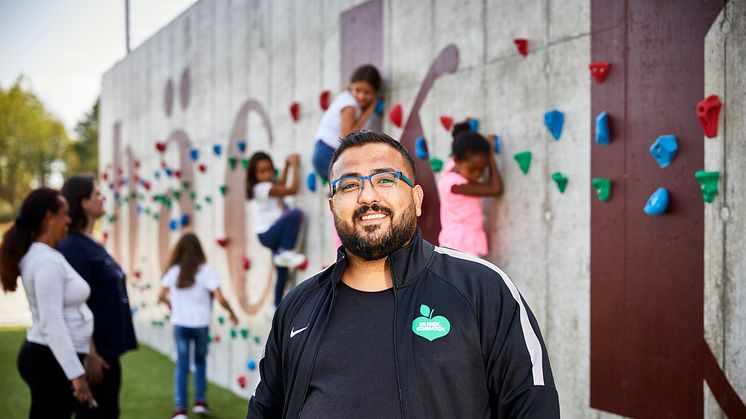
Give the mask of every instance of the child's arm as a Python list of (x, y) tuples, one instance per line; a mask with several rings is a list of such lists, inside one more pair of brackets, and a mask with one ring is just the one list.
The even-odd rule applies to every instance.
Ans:
[(219, 303), (228, 311), (232, 323), (235, 327), (238, 323), (238, 320), (235, 314), (227, 300), (224, 297), (219, 287), (215, 289), (214, 294)]
[(269, 195), (275, 197), (281, 197), (289, 195), (293, 195), (297, 193), (299, 186), (299, 163), (300, 159), (298, 154), (292, 154), (287, 157), (283, 177), (285, 177), (288, 170), (292, 169), (292, 173), (291, 182), (289, 186), (282, 182), (275, 183), (269, 191)]
[(346, 137), (350, 132), (361, 129), (375, 110), (375, 104), (374, 104), (363, 110), (360, 117), (355, 121), (355, 108), (351, 106), (346, 107), (341, 110), (341, 119), (340, 134), (341, 138)]
[[(459, 185), (452, 185), (451, 192), (464, 195), (481, 196), (499, 196), (502, 192), (502, 183), (501, 174), (492, 155), (488, 156), (489, 174), (488, 182), (484, 184), (476, 184), (470, 183)], [(491, 136), (487, 139), (490, 143), (491, 149), (494, 149), (495, 136)]]

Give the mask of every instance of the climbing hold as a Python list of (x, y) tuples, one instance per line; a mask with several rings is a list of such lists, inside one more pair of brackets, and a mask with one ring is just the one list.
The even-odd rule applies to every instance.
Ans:
[(544, 122), (547, 128), (555, 140), (559, 140), (562, 132), (564, 121), (564, 114), (557, 109), (553, 109), (545, 113), (544, 118)]
[[(195, 206), (195, 210), (199, 212), (201, 211), (202, 207), (200, 204), (196, 204)], [(190, 195), (191, 197), (191, 194)]]
[(668, 167), (674, 158), (677, 152), (677, 141), (675, 135), (662, 135), (651, 145), (650, 152), (653, 157), (662, 169)]
[(416, 140), (416, 154), (417, 158), (422, 159), (427, 159), (429, 155), (426, 141), (424, 137), (423, 136), (419, 136)]
[(224, 323), (225, 325), (225, 317), (223, 316), (219, 316), (217, 319), (219, 324), (223, 325)]
[(196, 148), (191, 148), (190, 151), (190, 157), (192, 161), (195, 161), (199, 159), (199, 150)]
[(565, 190), (568, 183), (568, 178), (564, 176), (561, 172), (556, 172), (551, 175), (551, 179), (555, 181), (560, 192), (560, 193), (564, 193)]
[(206, 203), (210, 204), (212, 203), (212, 199), (210, 195), (204, 197)]
[(174, 174), (175, 177), (180, 179), (182, 174), (180, 170), (174, 170), (173, 174)]
[(139, 160), (134, 160), (133, 164), (135, 169), (139, 169), (141, 164)]
[(160, 142), (156, 142), (155, 146), (158, 152), (162, 153), (165, 151), (166, 147), (166, 143)]
[(309, 264), (307, 257), (300, 265), (298, 265), (296, 269), (301, 271), (305, 271), (307, 268)]
[(495, 154), (499, 154), (500, 152), (500, 139), (498, 135), (494, 134), (490, 136), (493, 138), (494, 142), (494, 152)]
[(660, 187), (651, 195), (646, 204), (644, 208), (644, 212), (649, 215), (659, 215), (665, 212), (668, 206), (669, 202), (669, 196), (668, 192), (664, 187)]
[(182, 180), (181, 184), (183, 189), (188, 190), (190, 186), (190, 182), (187, 180)]
[(274, 177), (275, 179), (279, 177), (279, 171), (275, 166), (274, 171)]
[(429, 161), (430, 163), (431, 168), (434, 173), (438, 173), (442, 170), (443, 166), (443, 161), (440, 159), (435, 157), (431, 157)]
[(134, 316), (137, 312), (138, 311), (138, 307), (136, 306), (130, 308), (131, 316), (133, 316), (134, 318)]
[(519, 165), (521, 171), (525, 174), (527, 174), (530, 168), (532, 157), (532, 153), (529, 151), (525, 151), (514, 154), (514, 158)]
[(226, 194), (227, 190), (228, 189), (226, 185), (221, 185), (219, 188), (220, 191), (223, 196)]
[(240, 153), (244, 153), (246, 148), (246, 142), (243, 140), (238, 140), (236, 143), (236, 147), (239, 152)]
[(292, 119), (297, 122), (299, 120), (300, 104), (297, 102), (293, 102), (289, 108)]
[(213, 151), (216, 156), (220, 156), (222, 152), (222, 145), (218, 144), (214, 144), (213, 147)]
[(178, 223), (176, 219), (173, 219), (169, 221), (169, 230), (172, 231), (176, 231), (178, 228)]
[(247, 362), (247, 367), (249, 370), (253, 370), (256, 369), (256, 361), (252, 359)]
[(181, 195), (180, 191), (174, 190), (176, 191), (172, 191), (172, 196), (173, 194), (174, 199), (179, 200)]
[(611, 181), (607, 178), (594, 178), (591, 183), (596, 192), (598, 199), (602, 202), (606, 202), (609, 200), (611, 193)]
[(147, 181), (142, 181), (142, 183), (141, 183), (144, 188), (149, 191), (151, 188), (151, 183)]
[(167, 164), (163, 159), (160, 164), (161, 166), (161, 168), (165, 169), (169, 166)]
[(221, 336), (219, 334), (215, 334), (213, 338), (213, 339), (215, 342), (216, 343), (220, 343), (221, 339)]
[(403, 113), (401, 104), (398, 103), (394, 105), (394, 106), (391, 110), (389, 115), (390, 117), (390, 121), (397, 127), (401, 128), (402, 124)]
[(248, 169), (249, 161), (250, 160), (245, 158), (241, 160), (242, 166), (242, 167), (244, 170)]
[(440, 121), (442, 125), (446, 131), (450, 131), (452, 126), (453, 120), (453, 118), (449, 116), (440, 116)]
[(248, 337), (248, 329), (246, 328), (242, 328), (241, 330), (240, 328), (240, 333), (242, 337), (242, 338), (247, 339)]
[(108, 181), (108, 174), (107, 172), (103, 172), (101, 176), (103, 181), (106, 182)]
[(236, 166), (238, 160), (237, 157), (231, 156), (228, 159), (229, 165), (231, 170), (234, 170)]
[(468, 122), (470, 129), (471, 132), (477, 133), (479, 128), (479, 120), (474, 118), (470, 118), (469, 117)]
[(188, 226), (190, 222), (190, 218), (188, 214), (182, 214), (181, 217), (181, 226), (184, 227)]
[(382, 118), (384, 114), (385, 106), (385, 104), (383, 100), (379, 100), (376, 105), (374, 112), (378, 117)]
[(231, 338), (234, 338), (234, 340), (237, 336), (237, 332), (235, 328), (231, 328), (230, 333)]
[(218, 245), (224, 248), (229, 244), (230, 240), (229, 238), (220, 238), (222, 239), (217, 239), (216, 241)]
[(213, 339), (212, 335), (208, 334), (207, 338), (207, 342), (210, 343), (211, 343)]
[(323, 90), (320, 95), (319, 98), (319, 103), (322, 110), (326, 111), (328, 108), (330, 104), (329, 102), (330, 98), (330, 91), (328, 90)]
[(238, 384), (240, 388), (244, 389), (245, 388), (247, 384), (246, 380), (246, 376), (242, 374), (243, 375), (238, 376), (237, 381)]
[(242, 259), (242, 265), (244, 270), (246, 271), (250, 269), (251, 265), (251, 261), (248, 257), (244, 256)]
[(707, 138), (712, 138), (717, 136), (719, 115), (722, 105), (722, 103), (717, 95), (711, 95), (698, 103), (697, 108), (697, 114), (701, 125)]
[(699, 170), (694, 175), (700, 186), (703, 199), (705, 202), (710, 203), (713, 201), (718, 193), (718, 182), (720, 174), (718, 171), (708, 172), (703, 170)]
[(206, 165), (204, 163), (200, 163), (198, 167), (199, 172), (204, 173), (206, 172)]
[(596, 83), (602, 83), (610, 70), (610, 62), (597, 61), (599, 62), (591, 62), (589, 65), (590, 72)]
[(603, 111), (596, 118), (596, 127), (595, 140), (597, 144), (602, 145), (608, 145), (610, 142), (609, 119), (607, 112)]
[(195, 201), (196, 197), (196, 193), (194, 191), (190, 191), (189, 193), (189, 197), (191, 201)]
[[(141, 271), (137, 270), (135, 270), (134, 272), (133, 270), (133, 275), (138, 279), (140, 279), (142, 274), (141, 275)], [(108, 234), (106, 233), (104, 233), (104, 239), (105, 241), (108, 236)]]
[(524, 56), (524, 57), (528, 55), (528, 40), (523, 38), (515, 38), (514, 41), (520, 55)]
[(165, 168), (164, 170), (167, 176), (170, 177), (172, 176), (173, 172), (170, 168)]
[(257, 345), (261, 344), (261, 337), (259, 336), (254, 336), (254, 341)]
[(311, 192), (315, 192), (316, 190), (316, 176), (314, 172), (312, 172), (308, 174), (306, 179), (307, 183), (307, 187)]

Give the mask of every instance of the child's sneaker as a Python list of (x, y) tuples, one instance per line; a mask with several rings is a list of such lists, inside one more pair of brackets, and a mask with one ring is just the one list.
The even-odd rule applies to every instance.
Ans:
[(179, 408), (179, 409), (174, 410), (171, 419), (188, 419), (187, 413), (186, 409)]
[(203, 416), (212, 416), (212, 412), (211, 411), (208, 407), (206, 402), (202, 401), (196, 401), (194, 406), (193, 407), (192, 412)]
[(295, 252), (290, 250), (286, 250), (279, 253), (273, 257), (273, 261), (275, 265), (281, 267), (285, 267), (293, 269), (299, 266), (304, 263), (306, 259), (304, 255)]

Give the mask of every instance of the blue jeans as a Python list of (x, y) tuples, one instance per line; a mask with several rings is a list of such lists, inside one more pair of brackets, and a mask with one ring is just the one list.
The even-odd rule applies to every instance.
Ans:
[[(295, 248), (303, 218), (303, 212), (299, 209), (293, 209), (286, 212), (265, 232), (258, 235), (260, 243), (266, 247), (272, 250), (273, 254), (277, 254), (284, 250), (291, 250)], [(276, 267), (277, 277), (275, 292), (275, 308), (280, 303), (289, 274), (288, 269), (284, 267)]]
[(320, 140), (317, 140), (312, 157), (312, 162), (315, 170), (323, 179), (327, 179), (329, 168), (335, 149)]
[(195, 401), (199, 401), (206, 402), (206, 390), (207, 386), (206, 371), (207, 340), (208, 336), (208, 327), (194, 328), (178, 326), (174, 326), (173, 333), (177, 351), (177, 361), (174, 376), (174, 384), (175, 388), (174, 403), (176, 408), (187, 409), (187, 381), (189, 372), (190, 350), (190, 343), (194, 343), (194, 361), (195, 365), (194, 384), (194, 391)]

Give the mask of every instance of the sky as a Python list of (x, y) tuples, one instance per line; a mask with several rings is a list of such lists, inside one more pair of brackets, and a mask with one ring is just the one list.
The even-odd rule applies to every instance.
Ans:
[[(64, 123), (70, 135), (74, 136), (73, 127), (91, 108), (100, 92), (102, 75), (117, 62), (126, 56), (125, 31), (125, 0), (0, 0), (0, 86), (6, 89), (12, 85), (21, 74), (25, 78), (24, 86), (30, 88), (42, 101), (50, 112)], [(133, 50), (193, 4), (196, 0), (130, 0), (130, 45)]]

